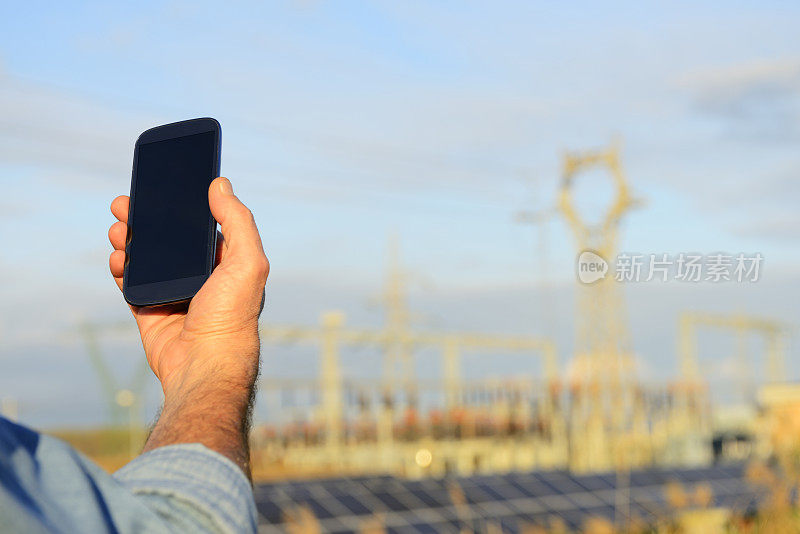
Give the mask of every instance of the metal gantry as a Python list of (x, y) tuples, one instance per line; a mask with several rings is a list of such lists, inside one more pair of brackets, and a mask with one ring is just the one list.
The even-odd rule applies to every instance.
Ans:
[(764, 340), (767, 366), (766, 373), (767, 380), (773, 383), (787, 380), (785, 365), (786, 344), (791, 334), (791, 325), (771, 319), (743, 314), (731, 314), (684, 312), (679, 319), (680, 370), (683, 378), (687, 383), (697, 384), (702, 382), (698, 357), (697, 334), (699, 326), (733, 331), (737, 336), (740, 367), (753, 379), (755, 375), (752, 363), (745, 358), (744, 336), (750, 333), (760, 334)]
[[(318, 381), (322, 390), (321, 395), (326, 424), (326, 443), (335, 448), (341, 441), (344, 417), (343, 408), (343, 380), (340, 367), (340, 348), (345, 347), (371, 347), (382, 349), (398, 341), (396, 333), (386, 329), (360, 329), (344, 328), (345, 316), (341, 311), (329, 311), (322, 314), (319, 327), (268, 324), (261, 327), (260, 333), (263, 341), (282, 344), (310, 342), (320, 346), (320, 375)], [(441, 350), (445, 372), (442, 384), (449, 407), (457, 406), (461, 387), (461, 354), (463, 350), (489, 350), (497, 352), (518, 352), (526, 354), (538, 354), (543, 362), (543, 373), (546, 383), (553, 384), (557, 379), (557, 358), (555, 346), (551, 340), (532, 337), (501, 336), (488, 334), (466, 333), (406, 332), (400, 341), (412, 351), (424, 347), (435, 347)]]
[[(421, 382), (414, 379), (414, 352), (427, 348), (439, 349), (443, 362), (443, 378), (439, 386), (444, 391), (445, 407), (448, 414), (461, 405), (465, 391), (465, 386), (462, 376), (461, 356), (464, 351), (507, 352), (535, 355), (541, 359), (544, 389), (548, 394), (557, 386), (558, 373), (557, 352), (553, 340), (538, 337), (497, 335), (468, 332), (444, 332), (416, 331), (411, 328), (405, 294), (404, 276), (399, 265), (399, 255), (393, 243), (384, 296), (386, 324), (378, 329), (345, 328), (345, 314), (340, 311), (326, 311), (321, 316), (319, 326), (308, 326), (264, 324), (259, 333), (264, 342), (280, 344), (311, 343), (320, 346), (319, 378), (321, 419), (324, 423), (324, 444), (330, 458), (336, 458), (345, 440), (344, 379), (341, 372), (340, 351), (343, 347), (377, 349), (385, 355), (385, 378), (373, 385), (379, 388), (383, 396), (376, 424), (376, 443), (389, 447), (394, 439), (394, 404), (399, 384), (405, 391), (407, 404), (412, 411), (416, 410), (416, 399)], [(545, 416), (552, 419), (554, 414), (550, 397), (546, 394), (542, 409)], [(262, 386), (275, 386), (274, 380), (264, 380)], [(397, 383), (398, 366), (402, 379)]]

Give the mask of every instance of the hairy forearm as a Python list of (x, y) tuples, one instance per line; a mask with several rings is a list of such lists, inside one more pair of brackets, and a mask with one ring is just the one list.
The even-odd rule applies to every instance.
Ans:
[(251, 478), (249, 447), (248, 441), (254, 397), (254, 387), (251, 380), (225, 380), (211, 378), (182, 388), (178, 391), (165, 393), (165, 402), (158, 421), (150, 435), (144, 448), (144, 452), (164, 446), (182, 443), (199, 443), (225, 456), (238, 465), (247, 476)]

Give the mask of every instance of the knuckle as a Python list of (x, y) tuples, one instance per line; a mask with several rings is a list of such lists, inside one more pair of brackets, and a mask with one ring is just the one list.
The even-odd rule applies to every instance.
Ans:
[(267, 278), (269, 271), (269, 262), (265, 255), (261, 254), (252, 262), (253, 273), (259, 280)]
[(253, 214), (251, 210), (241, 203), (237, 208), (237, 213), (240, 217), (244, 219), (253, 220)]
[(270, 263), (268, 259), (265, 255), (262, 254), (262, 257), (260, 267), (260, 272), (262, 275), (264, 279), (266, 279), (269, 273), (270, 269)]
[(245, 269), (248, 276), (252, 279), (260, 281), (265, 281), (269, 271), (269, 263), (265, 256), (262, 254), (252, 258), (251, 260), (247, 262)]

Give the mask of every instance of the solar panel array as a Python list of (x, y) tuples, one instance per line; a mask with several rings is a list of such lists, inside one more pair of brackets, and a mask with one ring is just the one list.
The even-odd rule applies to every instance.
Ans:
[(634, 519), (651, 524), (672, 514), (665, 492), (665, 484), (675, 481), (691, 492), (700, 483), (707, 483), (712, 492), (712, 505), (730, 508), (743, 513), (753, 513), (765, 490), (746, 481), (742, 464), (695, 469), (645, 470), (631, 472), (627, 484), (620, 483), (621, 492), (617, 491), (618, 480), (615, 474), (574, 475), (564, 471), (531, 472), (438, 479), (407, 480), (389, 476), (372, 476), (277, 482), (257, 485), (254, 490), (259, 517), (259, 533), (285, 532), (285, 526), (304, 508), (314, 515), (322, 532), (357, 532), (368, 520), (378, 521), (389, 533), (457, 533), (462, 531), (485, 532), (491, 525), (505, 532), (516, 532), (533, 525), (549, 528), (555, 520), (570, 529), (580, 530), (591, 517), (598, 517), (613, 521), (615, 517), (615, 504), (625, 502), (623, 518)]

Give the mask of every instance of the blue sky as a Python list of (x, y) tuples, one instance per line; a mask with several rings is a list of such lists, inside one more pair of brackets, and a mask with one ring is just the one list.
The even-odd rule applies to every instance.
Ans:
[[(0, 24), (0, 232), (6, 252), (0, 256), (0, 394), (20, 399), (22, 416), (40, 425), (97, 420), (96, 382), (72, 330), (81, 321), (126, 321), (127, 311), (107, 272), (109, 201), (128, 190), (133, 141), (141, 131), (154, 125), (197, 116), (215, 116), (223, 125), (223, 172), (255, 213), (272, 265), (266, 321), (314, 323), (323, 308), (343, 308), (353, 324), (380, 324), (380, 314), (369, 300), (380, 292), (388, 235), (398, 234), (411, 275), (411, 302), (421, 314), (420, 326), (544, 334), (535, 230), (512, 220), (515, 211), (553, 206), (563, 150), (600, 147), (621, 138), (626, 175), (647, 206), (629, 215), (622, 233), (622, 249), (640, 252), (761, 252), (765, 258), (763, 280), (748, 288), (726, 285), (680, 288), (673, 285), (628, 287), (637, 353), (653, 375), (674, 375), (674, 325), (680, 309), (737, 310), (797, 321), (800, 170), (800, 50), (798, 6), (789, 2), (663, 3), (416, 3), (307, 2), (238, 4), (236, 9), (196, 2), (116, 4), (15, 4)], [(548, 275), (559, 307), (556, 336), (564, 363), (570, 352), (574, 243), (562, 221), (547, 225)], [(313, 351), (294, 361), (283, 349), (270, 352), (265, 373), (314, 374)], [(134, 334), (119, 341), (119, 375), (137, 358)], [(579, 184), (586, 209), (596, 210), (602, 196), (589, 175)], [(57, 412), (50, 400), (79, 389), (74, 406)], [(728, 350), (720, 344), (707, 359), (724, 367)], [(364, 367), (355, 355), (345, 367)]]

